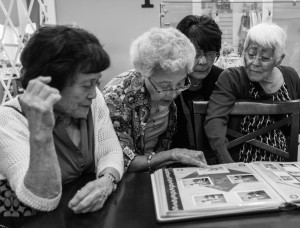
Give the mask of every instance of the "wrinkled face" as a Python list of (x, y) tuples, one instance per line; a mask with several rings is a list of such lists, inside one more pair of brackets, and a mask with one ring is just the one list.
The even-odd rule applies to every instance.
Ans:
[(245, 68), (248, 77), (250, 81), (257, 82), (268, 81), (269, 76), (270, 77), (273, 70), (277, 63), (275, 58), (274, 57), (274, 52), (272, 48), (264, 48), (255, 43), (250, 43), (249, 47), (247, 49), (244, 54)]
[(152, 74), (150, 77), (145, 79), (145, 83), (148, 91), (149, 91), (151, 98), (152, 102), (157, 102), (159, 105), (166, 106), (170, 105), (173, 100), (183, 91), (189, 88), (190, 84), (190, 82), (188, 81), (186, 69), (181, 69), (179, 70), (174, 72), (166, 70), (164, 71), (158, 71)]
[(217, 56), (217, 52), (215, 51), (209, 51), (205, 52), (202, 50), (197, 50), (196, 58), (195, 59), (194, 63), (193, 72), (189, 75), (191, 76), (195, 79), (204, 79), (210, 72), (214, 62)]
[(81, 73), (77, 73), (75, 82), (69, 85), (62, 89), (61, 93), (62, 99), (55, 105), (55, 109), (69, 116), (76, 118), (86, 118), (88, 114), (93, 99), (96, 98), (96, 85), (97, 87), (101, 77), (101, 72), (97, 73), (87, 73), (89, 74)]

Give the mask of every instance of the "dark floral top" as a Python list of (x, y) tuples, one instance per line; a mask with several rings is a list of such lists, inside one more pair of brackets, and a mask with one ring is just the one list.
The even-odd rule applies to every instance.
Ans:
[[(150, 96), (145, 86), (144, 78), (139, 72), (132, 70), (114, 77), (105, 87), (103, 92), (108, 108), (109, 106), (110, 115), (114, 128), (119, 138), (124, 154), (124, 160), (125, 170), (126, 172), (132, 160), (138, 155), (145, 155), (145, 129), (150, 113), (151, 106), (150, 101)], [(170, 148), (172, 137), (176, 131), (177, 115), (176, 103), (172, 102), (169, 108), (169, 115), (167, 131), (160, 135), (157, 143), (154, 149), (155, 153), (167, 150)]]

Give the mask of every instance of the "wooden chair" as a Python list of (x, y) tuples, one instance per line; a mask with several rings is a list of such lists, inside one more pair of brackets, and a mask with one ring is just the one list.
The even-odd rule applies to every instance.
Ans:
[[(268, 126), (262, 128), (254, 132), (244, 135), (238, 132), (233, 130), (228, 127), (227, 131), (227, 135), (234, 140), (229, 141), (227, 145), (228, 149), (232, 148), (245, 142), (260, 148), (268, 151), (274, 154), (279, 155), (285, 158), (289, 161), (296, 161), (299, 156), (298, 151), (299, 118), (300, 104), (300, 100), (292, 100), (294, 101), (280, 102), (263, 102), (241, 101), (237, 101), (231, 113), (231, 116), (260, 115), (264, 115), (271, 114), (269, 115), (279, 114), (283, 115), (288, 114), (286, 117), (277, 122)], [(288, 126), (289, 130), (289, 138), (287, 142), (288, 146), (288, 152), (275, 148), (257, 140), (255, 140), (255, 137), (266, 133), (272, 130), (283, 127), (284, 126)], [(206, 115), (208, 101), (194, 101), (193, 104), (194, 114), (195, 128), (196, 148), (199, 149), (201, 137), (200, 133), (204, 131), (198, 126), (202, 126), (201, 121), (203, 121), (203, 115)]]

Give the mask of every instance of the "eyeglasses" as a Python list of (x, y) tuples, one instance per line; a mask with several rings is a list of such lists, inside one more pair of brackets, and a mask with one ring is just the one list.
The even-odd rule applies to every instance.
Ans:
[(259, 62), (264, 63), (272, 62), (270, 61), (276, 58), (271, 57), (267, 57), (261, 56), (257, 57), (257, 54), (255, 54), (251, 52), (247, 51), (246, 54), (249, 60), (255, 60), (257, 58)]
[(157, 89), (157, 88), (154, 84), (150, 79), (149, 77), (148, 79), (149, 81), (153, 87), (156, 91), (156, 92), (161, 93), (167, 93), (178, 92), (182, 92), (186, 90), (190, 87), (191, 83), (190, 79), (187, 76), (185, 79), (185, 82), (184, 86), (178, 88), (172, 89), (166, 89), (168, 90), (161, 89)]
[(214, 60), (220, 56), (220, 53), (215, 51), (208, 51), (206, 52), (202, 50), (201, 50), (199, 51), (198, 51), (195, 58), (195, 62), (199, 62), (199, 61), (203, 56), (208, 60)]

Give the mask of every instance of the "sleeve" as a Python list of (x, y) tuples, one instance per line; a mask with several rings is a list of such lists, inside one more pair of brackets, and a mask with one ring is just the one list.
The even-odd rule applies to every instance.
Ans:
[(294, 80), (295, 88), (294, 90), (296, 91), (296, 99), (300, 99), (300, 78), (298, 74), (295, 69), (291, 68), (290, 68), (292, 72), (291, 71), (291, 75), (292, 75)]
[(228, 139), (226, 138), (227, 128), (227, 124), (229, 119), (229, 115), (233, 109), (236, 98), (234, 92), (233, 85), (233, 81), (229, 71), (225, 70), (220, 76), (216, 83), (216, 87), (211, 96), (208, 105), (207, 114), (205, 120), (205, 124), (204, 128), (211, 148), (215, 151), (220, 163), (233, 162), (231, 157), (227, 149), (227, 145)]
[(120, 178), (122, 177), (124, 170), (124, 163), (123, 159), (122, 150), (119, 141), (115, 132), (109, 115), (109, 111), (103, 96), (101, 92), (97, 88), (97, 96), (96, 100), (94, 116), (95, 132), (95, 155), (97, 170), (97, 175), (107, 168), (112, 168), (116, 170), (119, 174)]
[[(292, 99), (300, 99), (300, 78), (298, 74), (295, 69), (294, 69), (290, 67), (285, 67), (287, 68), (289, 77), (284, 79), (287, 80), (287, 79), (291, 80), (290, 83), (287, 83), (288, 89), (290, 94), (293, 96)], [(300, 125), (299, 127), (299, 140), (300, 138)], [(288, 85), (290, 84), (291, 86)], [(300, 116), (299, 117), (300, 119)]]
[(7, 179), (16, 195), (19, 200), (28, 206), (41, 211), (49, 211), (53, 210), (58, 206), (61, 196), (61, 192), (56, 196), (50, 199), (40, 197), (31, 192), (24, 184), (24, 179), (29, 166), (30, 156), (29, 135), (28, 124), (24, 117), (17, 113), (13, 113), (9, 108), (0, 108), (0, 159), (0, 173)]
[(132, 134), (132, 126), (131, 122), (132, 118), (131, 110), (126, 101), (126, 97), (123, 86), (123, 78), (114, 78), (104, 89), (104, 97), (107, 105), (109, 109), (110, 116), (115, 130), (120, 142), (123, 151), (125, 172), (126, 172), (132, 161), (137, 155), (135, 152), (134, 141)]

